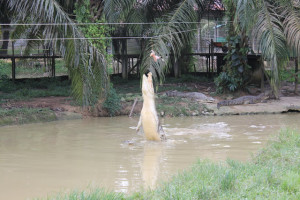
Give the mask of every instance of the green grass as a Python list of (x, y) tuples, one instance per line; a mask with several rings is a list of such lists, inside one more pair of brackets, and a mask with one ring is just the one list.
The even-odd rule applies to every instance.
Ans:
[(225, 163), (217, 163), (207, 160), (200, 160), (189, 169), (174, 176), (170, 181), (160, 184), (157, 189), (138, 192), (127, 196), (119, 193), (109, 192), (99, 189), (93, 189), (83, 192), (73, 192), (69, 194), (60, 195), (47, 199), (69, 200), (78, 199), (82, 200), (115, 199), (141, 200), (180, 199), (236, 199), (280, 199), (284, 200), (288, 199), (295, 200), (300, 199), (300, 136), (299, 132), (290, 130), (283, 131), (275, 138), (250, 161), (246, 163), (230, 160)]
[(8, 100), (27, 100), (31, 98), (39, 97), (56, 96), (70, 96), (71, 94), (71, 86), (70, 81), (66, 80), (65, 81), (61, 81), (55, 78), (42, 78), (44, 79), (36, 80), (32, 79), (28, 79), (22, 82), (18, 82), (18, 81), (14, 83), (10, 80), (8, 79), (1, 79), (0, 82), (0, 91), (2, 92), (1, 97), (0, 104)]
[(165, 95), (160, 95), (158, 99), (157, 108), (158, 113), (159, 113), (163, 112), (165, 116), (176, 116), (174, 117), (181, 116), (187, 116), (198, 115), (202, 112), (202, 108), (197, 101), (191, 101), (191, 100), (187, 98), (175, 97), (169, 97)]
[[(21, 77), (19, 78), (27, 77), (29, 76), (33, 78), (41, 76), (46, 72), (45, 64), (43, 59), (20, 59), (16, 61), (16, 77)], [(12, 75), (12, 70), (11, 72), (12, 65), (10, 60), (0, 60), (0, 76), (4, 76), (11, 77)], [(61, 75), (68, 74), (68, 70), (65, 66), (65, 64), (64, 60), (60, 59), (56, 59), (55, 62), (55, 73)]]
[(49, 200), (81, 200), (120, 200), (124, 199), (124, 195), (120, 193), (110, 192), (106, 191), (102, 189), (91, 189), (88, 191), (73, 191), (68, 194), (61, 194), (54, 196), (56, 197), (51, 196), (45, 199)]
[(4, 109), (0, 108), (0, 126), (17, 124), (21, 124), (39, 122), (45, 122), (57, 120), (57, 118), (53, 110), (42, 108), (38, 108), (40, 109), (34, 108), (22, 108)]

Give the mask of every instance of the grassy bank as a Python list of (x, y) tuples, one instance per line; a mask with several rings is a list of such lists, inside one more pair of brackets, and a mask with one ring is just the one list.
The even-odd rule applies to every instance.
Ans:
[(4, 109), (0, 108), (0, 126), (17, 124), (21, 124), (39, 122), (45, 122), (57, 120), (57, 118), (54, 112), (54, 111), (51, 110), (47, 108), (38, 108), (40, 109), (34, 108), (22, 108)]
[[(183, 92), (199, 92), (200, 86), (206, 89), (210, 87), (212, 82), (205, 77), (199, 77), (192, 75), (188, 74), (176, 79), (171, 77), (167, 77), (163, 85), (158, 85), (156, 93), (156, 106), (158, 113), (162, 116), (176, 117), (181, 116), (195, 116), (202, 115), (202, 112), (209, 112), (205, 106), (197, 101), (193, 100), (189, 98), (177, 97), (170, 97), (165, 94), (166, 91), (173, 91), (175, 90)], [(122, 80), (120, 77), (113, 77), (112, 81), (121, 100), (122, 104), (129, 103), (131, 106), (136, 98), (137, 98), (139, 102), (143, 102), (140, 81), (138, 79), (127, 81)], [(213, 89), (207, 93), (214, 96)]]
[(300, 133), (295, 131), (287, 130), (282, 132), (263, 149), (250, 161), (245, 163), (229, 160), (225, 163), (216, 163), (206, 160), (197, 162), (189, 169), (175, 176), (169, 181), (158, 186), (157, 189), (138, 192), (129, 196), (120, 193), (108, 192), (104, 190), (98, 189), (82, 192), (73, 192), (69, 194), (62, 194), (55, 197), (49, 197), (48, 199), (66, 200), (72, 199), (77, 200), (116, 199), (142, 200), (151, 199), (155, 200), (160, 199), (251, 199), (300, 199)]
[(17, 80), (15, 83), (8, 79), (0, 79), (0, 126), (18, 124), (22, 124), (38, 122), (45, 122), (49, 121), (58, 120), (53, 110), (49, 108), (33, 108), (24, 106), (16, 107), (10, 104), (17, 101), (27, 101), (33, 98), (39, 97), (60, 96), (69, 96), (71, 92), (70, 85), (70, 81), (66, 80), (61, 80), (58, 78), (54, 78), (32, 79)]

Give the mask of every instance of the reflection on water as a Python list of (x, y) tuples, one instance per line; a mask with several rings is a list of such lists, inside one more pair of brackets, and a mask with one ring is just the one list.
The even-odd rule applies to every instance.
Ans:
[(138, 118), (131, 119), (126, 117), (77, 120), (15, 126), (0, 127), (0, 199), (23, 199), (37, 197), (44, 197), (62, 191), (97, 186), (128, 193), (144, 187), (154, 188), (158, 181), (165, 180), (179, 170), (187, 168), (198, 159), (225, 160), (229, 158), (243, 161), (248, 160), (255, 151), (263, 146), (273, 133), (277, 133), (282, 128), (286, 127), (299, 128), (300, 124), (299, 115), (265, 115), (210, 117), (180, 118), (163, 119), (162, 121), (168, 140), (160, 143), (146, 141), (142, 136), (136, 134), (132, 127), (136, 126)]
[(154, 188), (158, 178), (159, 171), (159, 167), (160, 161), (162, 154), (162, 144), (160, 143), (149, 142), (143, 146), (143, 155), (142, 172), (142, 176), (144, 183), (145, 188), (149, 187), (149, 188), (153, 189)]

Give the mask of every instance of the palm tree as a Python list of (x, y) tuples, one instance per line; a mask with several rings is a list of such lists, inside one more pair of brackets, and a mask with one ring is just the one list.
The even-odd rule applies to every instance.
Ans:
[[(171, 58), (178, 58), (185, 44), (190, 44), (197, 30), (197, 23), (201, 17), (201, 13), (212, 0), (104, 0), (102, 6), (97, 5), (104, 12), (108, 22), (157, 22), (153, 24), (121, 24), (113, 34), (118, 34), (124, 36), (131, 34), (146, 36), (141, 54), (142, 59), (141, 66), (141, 73), (151, 71), (155, 79), (162, 80), (170, 62)], [(17, 1), (7, 0), (8, 4), (11, 10), (18, 14), (16, 20), (28, 23), (51, 23), (55, 25), (49, 26), (38, 25), (30, 28), (35, 37), (40, 37), (51, 41), (65, 59), (73, 80), (76, 96), (82, 99), (85, 106), (96, 102), (99, 96), (105, 96), (108, 80), (106, 69), (106, 63), (104, 55), (90, 44), (87, 40), (75, 40), (55, 39), (68, 37), (83, 38), (84, 36), (74, 24), (74, 20), (62, 9), (61, 5), (73, 5), (74, 1), (42, 0), (21, 0)], [(300, 52), (300, 25), (299, 14), (300, 2), (295, 0), (232, 0), (237, 6), (235, 21), (237, 27), (251, 35), (256, 39), (262, 53), (262, 57), (271, 64), (271, 70), (272, 84), (275, 95), (279, 97), (279, 70), (289, 58), (288, 51), (293, 49), (298, 56)], [(151, 51), (162, 58), (156, 62), (150, 57)], [(125, 53), (126, 47), (123, 43), (121, 48)], [(62, 27), (61, 23), (69, 25)]]
[[(121, 1), (115, 0), (106, 0), (104, 3), (104, 12), (109, 22), (156, 22), (153, 24), (147, 24), (141, 25), (139, 24), (123, 25), (121, 29), (116, 30), (123, 36), (127, 36), (123, 34), (136, 34), (148, 37), (143, 40), (143, 45), (141, 53), (142, 60), (141, 69), (141, 73), (145, 73), (148, 70), (152, 72), (154, 78), (162, 80), (170, 62), (171, 54), (173, 58), (178, 58), (182, 49), (186, 44), (190, 44), (197, 31), (197, 23), (200, 17), (200, 13), (203, 9), (205, 4), (209, 2), (204, 0), (165, 0), (161, 1), (155, 0), (125, 0)], [(160, 59), (156, 62), (150, 57), (151, 51), (154, 51), (156, 55), (161, 56), (162, 59)]]
[(2, 37), (4, 41), (3, 42), (0, 50), (0, 54), (7, 54), (8, 48), (8, 41), (10, 33), (10, 29), (9, 31), (10, 25), (9, 27), (10, 21), (11, 13), (9, 12), (6, 4), (0, 2), (0, 19), (1, 23), (5, 24), (9, 24), (7, 25), (2, 25), (1, 27)]
[[(92, 105), (98, 102), (99, 98), (105, 98), (108, 86), (108, 79), (105, 56), (88, 41), (84, 39), (84, 35), (76, 25), (74, 19), (71, 18), (66, 11), (73, 12), (75, 0), (60, 1), (56, 0), (18, 0), (20, 1), (10, 0), (6, 1), (0, 0), (2, 4), (7, 2), (7, 5), (15, 15), (15, 17), (12, 21), (27, 24), (36, 24), (33, 26), (26, 25), (17, 27), (14, 35), (18, 37), (31, 38), (40, 38), (48, 45), (50, 42), (54, 49), (58, 50), (64, 59), (72, 80), (74, 96), (81, 101), (84, 106)], [(28, 45), (33, 44), (30, 41)]]
[(300, 1), (290, 0), (234, 0), (236, 4), (237, 10), (235, 18), (235, 23), (239, 26), (255, 39), (253, 42), (257, 41), (257, 45), (261, 51), (263, 59), (269, 62), (271, 69), (271, 85), (276, 98), (279, 98), (279, 90), (280, 82), (279, 77), (280, 69), (286, 64), (289, 59), (289, 52), (295, 51), (299, 58), (300, 50)]
[[(290, 50), (295, 50), (298, 56), (300, 51), (300, 25), (299, 14), (300, 2), (293, 0), (227, 0), (233, 3), (237, 9), (235, 15), (235, 27), (238, 27), (242, 34), (248, 33), (252, 37), (259, 47), (261, 51), (263, 59), (269, 62), (271, 67), (271, 85), (274, 93), (277, 98), (279, 97), (279, 87), (280, 83), (279, 76), (280, 70), (288, 60)], [(213, 1), (197, 0), (189, 0), (173, 1), (169, 1), (160, 1), (162, 5), (171, 5), (169, 9), (161, 13), (157, 16), (152, 17), (152, 22), (168, 22), (162, 26), (155, 24), (148, 28), (146, 32), (144, 27), (143, 29), (147, 34), (153, 38), (147, 39), (143, 52), (142, 68), (141, 73), (150, 70), (153, 74), (155, 78), (163, 77), (170, 55), (174, 54), (177, 59), (184, 44), (190, 44), (194, 35), (196, 28), (195, 24), (183, 22), (195, 22), (199, 21), (199, 17), (202, 10)], [(124, 19), (136, 20), (135, 16), (144, 20), (148, 17), (142, 17), (135, 13), (138, 2), (143, 5), (143, 13), (147, 13), (145, 8), (156, 0), (143, 0), (139, 1), (129, 0), (120, 1), (112, 0), (106, 0), (105, 2), (108, 8), (116, 8), (108, 12), (104, 9), (108, 16), (115, 12), (114, 19)], [(155, 62), (148, 56), (152, 50), (162, 57), (158, 62)], [(132, 14), (129, 18), (127, 14)]]

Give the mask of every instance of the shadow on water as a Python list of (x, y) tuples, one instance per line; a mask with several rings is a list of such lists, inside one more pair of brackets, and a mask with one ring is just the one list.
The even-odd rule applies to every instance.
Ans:
[[(248, 160), (257, 149), (261, 148), (272, 135), (278, 133), (280, 129), (286, 127), (299, 128), (300, 122), (299, 115), (293, 114), (280, 115), (231, 116), (221, 117), (167, 118), (161, 120), (168, 139), (166, 142), (154, 142), (146, 141), (143, 136), (137, 134), (132, 128), (136, 126), (138, 118), (129, 118), (125, 117), (92, 119), (65, 121), (17, 126), (0, 127), (0, 186), (1, 190), (0, 199), (21, 199), (32, 198), (62, 191), (74, 189), (84, 189), (87, 185), (106, 188), (116, 191), (128, 193), (138, 190), (142, 187), (154, 188), (159, 181), (166, 180), (181, 170), (186, 169), (198, 159), (209, 159), (217, 161), (222, 161), (228, 158), (244, 161)], [(123, 141), (132, 141), (129, 144)]]

